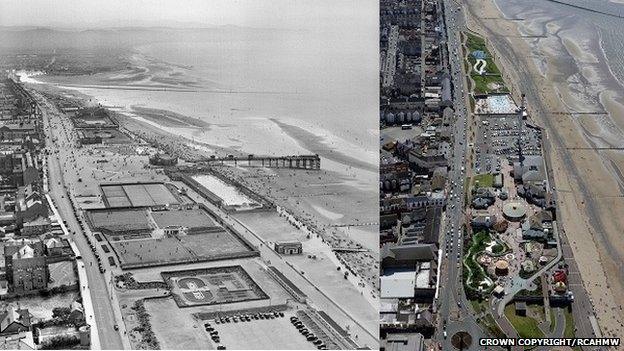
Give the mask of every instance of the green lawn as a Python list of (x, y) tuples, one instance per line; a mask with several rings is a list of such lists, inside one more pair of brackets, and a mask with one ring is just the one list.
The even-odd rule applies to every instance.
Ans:
[[(473, 235), (470, 244), (470, 246), (466, 252), (463, 262), (465, 268), (463, 271), (464, 284), (466, 292), (470, 298), (471, 297), (478, 296), (479, 285), (474, 284), (483, 281), (487, 276), (487, 274), (481, 265), (476, 261), (475, 257), (477, 254), (485, 249), (487, 243), (492, 239), (490, 234), (486, 231), (481, 231)], [(468, 280), (470, 280), (472, 284), (468, 284)], [(493, 289), (493, 285), (489, 289)]]
[(472, 299), (470, 302), (476, 314), (478, 314), (482, 312), (487, 312), (488, 308), (488, 304), (487, 300)]
[(574, 321), (570, 308), (565, 308), (564, 312), (565, 318), (565, 323), (566, 323), (564, 331), (564, 337), (567, 338), (574, 338), (575, 336), (575, 330)]
[[(493, 185), (494, 179), (494, 175), (489, 173), (484, 173), (486, 174), (481, 174), (473, 176), (472, 182), (473, 186), (477, 187), (477, 188), (486, 187), (492, 187)], [(478, 186), (477, 186), (476, 182), (478, 181)]]
[(507, 337), (504, 332), (503, 332), (495, 321), (491, 314), (487, 313), (485, 317), (480, 319), (480, 323), (488, 333), (490, 336), (498, 338), (503, 338)]
[[(497, 75), (483, 75), (473, 74), (471, 76), (475, 83), (474, 94), (483, 94), (491, 92), (504, 92), (508, 91), (501, 76)], [(496, 83), (501, 87), (498, 89), (492, 89), (488, 86), (492, 83)]]
[(536, 320), (530, 317), (517, 316), (515, 313), (515, 309), (514, 304), (510, 304), (505, 307), (505, 315), (518, 333), (520, 337), (527, 338), (542, 338), (546, 336), (543, 333), (539, 328)]
[[(484, 39), (471, 33), (466, 33), (467, 40), (466, 42), (468, 54), (467, 55), (467, 65), (471, 65), (467, 69), (475, 83), (474, 92), (477, 94), (485, 94), (494, 91), (487, 86), (491, 83), (496, 83), (502, 87), (498, 89), (498, 92), (507, 92), (509, 91), (505, 85), (501, 75), (500, 69), (497, 66), (488, 50)], [(473, 69), (476, 59), (471, 54), (476, 50), (480, 50), (485, 52), (487, 56), (485, 60), (487, 64), (485, 68), (487, 75), (478, 75)]]
[(484, 39), (478, 36), (468, 32), (466, 32), (466, 39), (467, 37), (466, 44), (467, 46), (470, 51), (471, 52), (475, 50), (480, 50), (488, 52), (487, 51), (486, 44)]

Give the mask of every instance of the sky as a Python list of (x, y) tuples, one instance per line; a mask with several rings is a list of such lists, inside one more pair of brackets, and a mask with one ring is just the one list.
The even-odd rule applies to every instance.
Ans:
[(92, 28), (136, 26), (206, 27), (222, 25), (231, 25), (264, 28), (273, 28), (314, 27), (314, 23), (340, 23), (340, 21), (369, 21), (378, 17), (378, 1), (372, 0), (0, 0), (0, 26), (37, 26), (71, 28)]

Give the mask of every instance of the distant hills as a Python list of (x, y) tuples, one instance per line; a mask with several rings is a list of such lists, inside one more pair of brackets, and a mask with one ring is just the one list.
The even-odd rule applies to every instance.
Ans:
[(107, 28), (77, 29), (28, 26), (0, 26), (0, 48), (27, 49), (53, 49), (108, 48), (112, 47), (123, 48), (154, 42), (179, 41), (200, 41), (210, 39), (217, 35), (220, 37), (224, 35), (248, 35), (252, 33), (274, 31), (278, 29), (253, 28), (230, 25), (199, 28), (182, 28), (159, 26), (150, 27), (134, 26)]

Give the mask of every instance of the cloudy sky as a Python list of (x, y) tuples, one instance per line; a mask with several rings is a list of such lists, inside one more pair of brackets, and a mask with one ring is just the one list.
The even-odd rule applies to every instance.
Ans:
[(0, 0), (0, 26), (44, 26), (74, 28), (122, 26), (156, 26), (195, 27), (219, 25), (233, 25), (255, 27), (289, 28), (298, 27), (313, 27), (314, 22), (367, 21), (378, 14), (378, 1), (372, 0), (9, 0)]

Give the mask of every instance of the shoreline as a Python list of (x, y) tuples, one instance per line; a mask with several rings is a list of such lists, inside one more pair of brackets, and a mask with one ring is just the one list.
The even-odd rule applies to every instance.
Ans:
[(306, 149), (314, 153), (339, 163), (374, 173), (378, 171), (376, 166), (365, 161), (362, 161), (346, 154), (341, 151), (338, 151), (324, 143), (324, 138), (300, 127), (288, 124), (273, 118), (269, 119), (269, 120), (277, 125), (288, 135), (299, 143)]
[[(547, 64), (546, 75), (541, 75), (534, 61), (524, 53), (533, 51), (528, 41), (518, 36), (518, 24), (507, 21), (497, 23), (481, 21), (473, 15), (478, 12), (495, 18), (505, 14), (492, 4), (494, 0), (478, 4), (473, 0), (466, 5), (470, 14), (468, 19), (469, 27), (479, 33), (488, 32), (500, 35), (501, 39), (486, 34), (495, 43), (491, 44), (508, 76), (517, 95), (520, 87), (524, 87), (523, 92), (527, 94), (529, 113), (538, 124), (544, 128), (553, 149), (548, 150), (557, 187), (558, 202), (564, 234), (568, 240), (579, 269), (583, 284), (590, 297), (599, 325), (605, 336), (619, 336), (623, 335), (621, 307), (615, 302), (624, 300), (624, 281), (622, 277), (620, 252), (624, 247), (624, 240), (619, 229), (624, 225), (621, 215), (624, 211), (624, 202), (618, 200), (622, 197), (602, 197), (622, 193), (619, 184), (605, 165), (610, 158), (610, 154), (590, 149), (570, 152), (567, 147), (586, 146), (588, 142), (578, 121), (567, 116), (554, 116), (547, 111), (565, 111), (564, 102), (556, 92), (557, 86), (570, 83), (557, 81), (557, 53), (544, 53)], [(544, 50), (538, 46), (537, 50)]]
[[(189, 139), (175, 132), (175, 128), (168, 128), (157, 120), (162, 117), (166, 119), (172, 116), (185, 122), (192, 123), (198, 123), (197, 119), (166, 110), (140, 107), (137, 110), (150, 113), (155, 121), (148, 119), (143, 120), (141, 114), (137, 113), (141, 118), (137, 118), (120, 111), (108, 108), (108, 110), (119, 123), (121, 127), (130, 133), (158, 146), (168, 152), (190, 161), (203, 157), (208, 158), (211, 154), (218, 153), (225, 155), (230, 154), (241, 156), (246, 155), (239, 150)], [(327, 179), (326, 183), (318, 183), (321, 188), (329, 188), (338, 193), (364, 194), (371, 196), (371, 204), (376, 205), (377, 197), (374, 193), (377, 187), (371, 186), (364, 190), (353, 184), (352, 178), (334, 170), (325, 168), (321, 170)], [(317, 205), (328, 212), (334, 212), (331, 208), (327, 208), (325, 204), (310, 202), (303, 198), (283, 203), (309, 220), (313, 219), (312, 213), (316, 213), (319, 218), (315, 219), (328, 225), (335, 221), (323, 215), (323, 211), (315, 211), (311, 204)], [(326, 149), (322, 154), (327, 154), (330, 148), (322, 143), (323, 138), (301, 129), (300, 138), (311, 137), (311, 141), (297, 141), (304, 143), (318, 143), (317, 147)], [(292, 175), (301, 171), (293, 170), (266, 169), (276, 174), (280, 179), (276, 179), (276, 185), (283, 181), (290, 184)], [(365, 216), (360, 218), (352, 213), (340, 211), (341, 216), (338, 220), (364, 221)], [(87, 103), (89, 96), (83, 93), (71, 90), (73, 98), (78, 99), (83, 103)], [(63, 94), (64, 90), (57, 86), (43, 85), (36, 85), (35, 88), (45, 87), (57, 94)], [(252, 173), (260, 170), (251, 168), (244, 171)], [(314, 183), (315, 176), (310, 178), (308, 184)], [(198, 121), (203, 126), (212, 125), (202, 121)], [(372, 246), (370, 238), (365, 240)], [(363, 200), (353, 200), (357, 203)], [(365, 164), (370, 168), (372, 165)], [(330, 178), (334, 181), (329, 183)], [(289, 125), (284, 124), (287, 129)], [(361, 231), (366, 231), (363, 227)], [(372, 222), (376, 222), (373, 218)]]
[[(350, 141), (342, 139), (323, 130), (314, 130), (295, 126), (287, 122), (273, 118), (246, 118), (254, 123), (253, 127), (268, 134), (274, 134), (279, 131), (282, 135), (279, 146), (284, 147), (291, 144), (296, 146), (295, 150), (284, 149), (283, 154), (301, 154), (305, 153), (318, 154), (325, 159), (324, 166), (329, 169), (355, 179), (373, 180), (378, 171), (375, 165), (362, 159), (377, 159), (366, 152), (357, 148), (357, 157), (345, 154), (341, 149), (352, 147)], [(219, 129), (226, 129), (236, 126), (235, 124), (212, 123), (165, 108), (153, 108), (142, 104), (125, 107), (117, 106), (113, 109), (116, 114), (125, 116), (129, 118), (144, 118), (146, 123), (156, 128), (161, 128), (164, 132), (185, 137), (190, 143), (204, 145), (216, 150), (226, 150), (228, 154), (235, 154), (242, 155), (252, 153), (270, 155), (281, 151), (259, 150), (252, 144), (247, 143), (239, 136), (235, 138), (226, 136), (241, 132), (235, 131), (225, 131), (221, 134)], [(81, 99), (94, 100), (104, 106), (117, 104), (102, 100), (82, 89), (100, 89), (104, 86), (96, 86), (92, 88), (74, 86), (29, 78), (32, 84), (49, 87), (56, 90), (76, 92)], [(269, 144), (259, 140), (251, 140), (255, 143), (262, 145), (266, 148)], [(239, 92), (225, 92), (209, 91), (218, 94), (238, 94)], [(217, 142), (206, 142), (202, 139), (210, 139)], [(111, 90), (119, 90), (118, 87), (110, 87)], [(219, 139), (214, 139), (215, 134), (220, 135)], [(270, 92), (259, 92), (263, 94), (274, 94)], [(271, 126), (276, 126), (276, 130), (270, 130)], [(255, 92), (245, 92), (249, 94), (258, 94)], [(173, 88), (166, 91), (178, 91)], [(187, 89), (182, 92), (192, 92)]]

